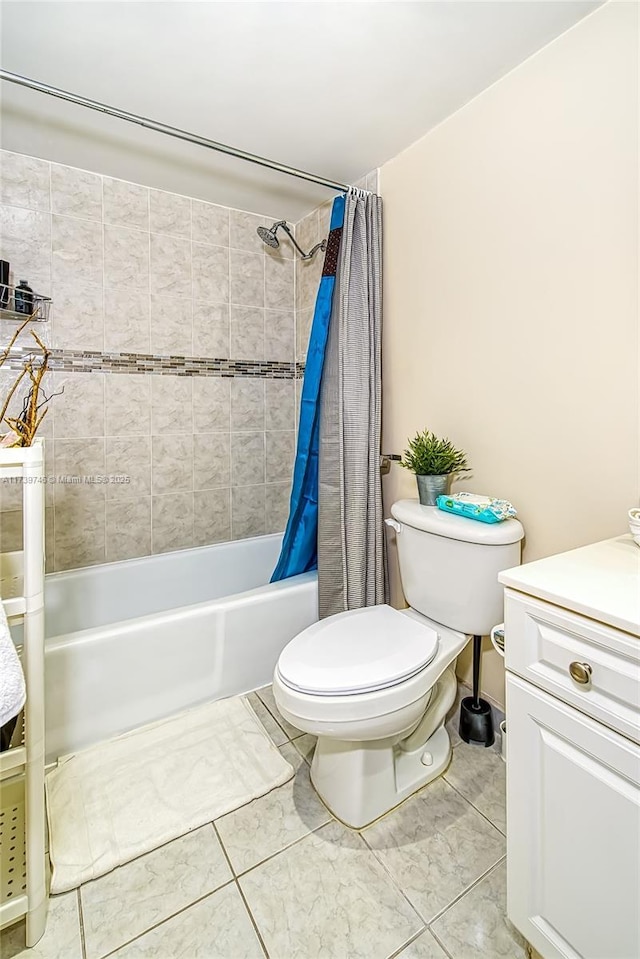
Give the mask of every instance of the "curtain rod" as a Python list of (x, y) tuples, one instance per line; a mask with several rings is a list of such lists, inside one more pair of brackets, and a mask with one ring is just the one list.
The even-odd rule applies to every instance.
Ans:
[(349, 185), (329, 180), (311, 173), (290, 167), (277, 162), (171, 126), (115, 108), (100, 102), (74, 94), (46, 84), (0, 69), (0, 80), (4, 80), (124, 120), (169, 136), (219, 152), (301, 179), (341, 192), (350, 190)]

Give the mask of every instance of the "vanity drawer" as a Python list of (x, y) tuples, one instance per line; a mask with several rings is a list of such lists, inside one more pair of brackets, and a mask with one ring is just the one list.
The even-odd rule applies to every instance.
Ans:
[(640, 640), (626, 633), (507, 588), (505, 592), (505, 664), (507, 669), (640, 744)]

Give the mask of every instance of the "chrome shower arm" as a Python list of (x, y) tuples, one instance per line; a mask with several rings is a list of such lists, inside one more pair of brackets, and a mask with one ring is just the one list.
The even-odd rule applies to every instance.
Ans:
[(304, 252), (297, 242), (292, 232), (285, 221), (281, 221), (274, 225), (274, 232), (279, 226), (285, 231), (300, 254), (302, 259), (309, 259), (320, 249), (324, 250), (326, 247), (326, 240), (321, 241), (321, 243), (317, 244), (307, 253)]

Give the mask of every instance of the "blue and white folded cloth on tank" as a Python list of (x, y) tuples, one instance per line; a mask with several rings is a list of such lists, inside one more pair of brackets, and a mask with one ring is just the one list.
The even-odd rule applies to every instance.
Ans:
[(439, 509), (485, 523), (497, 523), (516, 516), (517, 512), (513, 505), (508, 501), (477, 494), (463, 492), (450, 495), (441, 495), (437, 497), (436, 504)]

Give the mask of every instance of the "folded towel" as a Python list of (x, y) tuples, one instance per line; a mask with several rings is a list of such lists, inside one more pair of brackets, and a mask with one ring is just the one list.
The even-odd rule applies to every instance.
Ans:
[(516, 509), (508, 501), (471, 493), (461, 492), (451, 496), (441, 495), (437, 497), (436, 504), (439, 509), (486, 523), (496, 523), (517, 515)]
[(3, 605), (0, 601), (0, 728), (17, 716), (24, 705), (26, 697), (26, 690), (24, 676), (17, 652), (10, 633)]

